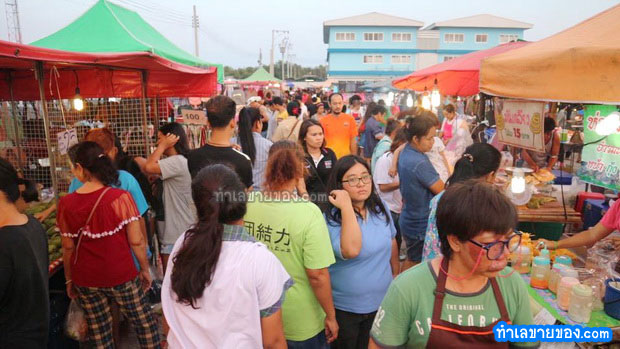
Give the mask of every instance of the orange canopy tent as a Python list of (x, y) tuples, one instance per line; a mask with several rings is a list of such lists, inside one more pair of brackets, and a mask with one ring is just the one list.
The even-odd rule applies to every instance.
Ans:
[(620, 104), (620, 20), (620, 4), (559, 33), (521, 48), (485, 59), (482, 63), (480, 75), (480, 91), (490, 95), (535, 100), (579, 103)]
[(530, 42), (518, 41), (504, 44), (485, 50), (478, 51), (467, 54), (442, 63), (437, 64), (415, 72), (402, 78), (394, 80), (393, 86), (400, 89), (408, 89), (418, 91), (432, 90), (437, 82), (437, 87), (442, 95), (470, 96), (479, 93), (479, 76), (480, 64), (483, 59), (492, 56), (527, 45)]

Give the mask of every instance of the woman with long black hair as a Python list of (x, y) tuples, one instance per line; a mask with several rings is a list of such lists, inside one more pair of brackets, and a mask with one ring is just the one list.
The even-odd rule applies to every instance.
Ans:
[(263, 126), (262, 117), (258, 108), (246, 107), (239, 112), (238, 137), (238, 141), (243, 153), (249, 157), (252, 163), (253, 185), (254, 190), (260, 190), (264, 180), (264, 175), (268, 157), (269, 150), (273, 142), (268, 140), (261, 135), (261, 131)]
[(257, 242), (244, 227), (244, 216), (246, 212), (246, 188), (234, 171), (221, 163), (204, 167), (192, 181), (192, 194), (197, 210), (198, 219), (196, 224), (179, 238), (175, 243), (162, 288), (162, 307), (169, 326), (168, 341), (171, 348), (287, 348), (282, 326), (282, 313), (281, 308), (285, 292), (292, 284), (292, 280), (276, 257), (261, 243)]
[[(97, 347), (106, 348), (113, 347), (111, 304), (117, 304), (136, 329), (141, 348), (156, 348), (160, 347), (158, 330), (145, 291), (150, 288), (151, 278), (146, 252), (146, 242), (139, 223), (141, 216), (130, 193), (117, 188), (120, 182), (119, 175), (111, 160), (97, 143), (85, 141), (72, 147), (69, 151), (73, 174), (83, 185), (71, 193), (61, 198), (58, 205), (57, 223), (62, 240), (65, 278), (67, 282), (67, 293), (70, 298), (77, 298), (85, 312), (91, 337)], [(139, 273), (133, 261), (131, 252), (133, 252), (140, 266)]]
[(328, 188), (330, 194), (328, 207), (325, 215), (336, 261), (329, 269), (337, 321), (339, 325), (339, 336), (335, 343), (335, 348), (362, 348), (367, 346), (373, 319), (392, 280), (399, 272), (398, 248), (395, 238), (396, 230), (387, 206), (379, 197), (374, 187), (369, 164), (360, 156), (348, 155), (338, 161), (330, 177)]
[[(148, 174), (161, 176), (163, 183), (163, 199), (165, 223), (163, 231), (159, 231), (163, 266), (165, 271), (172, 248), (178, 237), (188, 229), (195, 221), (195, 209), (191, 195), (191, 178), (187, 163), (187, 155), (190, 150), (187, 136), (182, 126), (175, 122), (163, 125), (159, 130), (158, 135), (157, 149), (148, 157), (144, 166), (144, 171)], [(163, 154), (167, 157), (162, 159)]]
[(327, 200), (327, 183), (333, 167), (335, 166), (337, 159), (335, 154), (331, 149), (326, 147), (323, 126), (317, 121), (313, 119), (308, 119), (302, 123), (299, 134), (299, 141), (305, 153), (305, 166), (307, 170), (307, 177), (305, 181), (306, 189), (311, 200), (314, 203), (322, 209), (326, 208)]

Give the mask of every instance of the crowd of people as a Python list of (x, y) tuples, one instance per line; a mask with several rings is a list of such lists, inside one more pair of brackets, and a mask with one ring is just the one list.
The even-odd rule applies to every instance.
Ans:
[[(444, 120), (423, 108), (395, 114), (381, 102), (363, 105), (359, 95), (346, 102), (339, 93), (328, 95), (299, 95), (254, 97), (237, 113), (236, 102), (225, 96), (212, 97), (205, 105), (211, 135), (205, 146), (191, 150), (183, 127), (173, 121), (159, 128), (156, 148), (147, 158), (128, 158), (121, 153), (118, 140), (107, 128), (90, 130), (83, 141), (68, 150), (74, 179), (68, 192), (52, 210), (57, 210), (57, 226), (61, 233), (67, 295), (78, 301), (86, 316), (90, 339), (97, 348), (113, 348), (118, 339), (114, 332), (123, 316), (132, 324), (142, 348), (157, 348), (165, 344), (172, 348), (280, 348), (453, 347), (458, 344), (479, 347), (495, 343), (491, 329), (499, 321), (515, 324), (533, 324), (524, 280), (507, 268), (508, 253), (518, 246), (522, 237), (516, 230), (517, 212), (513, 204), (492, 185), (502, 155), (490, 144), (464, 142), (467, 125), (451, 103), (443, 107)], [(44, 347), (47, 335), (47, 261), (45, 233), (35, 219), (21, 213), (18, 203), (25, 196), (24, 181), (7, 161), (0, 159), (0, 309), (0, 347)], [(149, 232), (145, 219), (148, 208), (161, 207), (156, 231), (164, 268), (162, 297), (164, 339), (145, 293), (151, 287)], [(616, 221), (593, 228), (600, 235), (619, 225), (616, 205)], [(537, 343), (512, 343), (529, 348)], [(577, 237), (565, 245), (585, 242)]]

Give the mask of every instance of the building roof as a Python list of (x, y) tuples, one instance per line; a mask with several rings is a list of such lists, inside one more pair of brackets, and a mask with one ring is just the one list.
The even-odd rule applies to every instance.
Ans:
[(472, 16), (460, 18), (439, 22), (434, 23), (423, 29), (430, 30), (442, 27), (464, 27), (487, 28), (505, 28), (528, 29), (532, 28), (533, 24), (513, 20), (488, 14), (481, 14)]
[(329, 38), (329, 27), (342, 26), (353, 26), (376, 27), (380, 26), (383, 27), (422, 27), (424, 23), (416, 20), (400, 17), (385, 14), (376, 12), (372, 12), (370, 13), (326, 21), (323, 23), (324, 31), (324, 42), (328, 44)]

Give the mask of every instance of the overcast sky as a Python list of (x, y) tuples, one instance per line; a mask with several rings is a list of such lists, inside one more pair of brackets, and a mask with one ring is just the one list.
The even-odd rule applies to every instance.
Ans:
[[(422, 21), (427, 25), (433, 22), (486, 13), (531, 23), (535, 26), (525, 31), (524, 39), (534, 41), (544, 38), (575, 24), (619, 3), (620, 0), (467, 0), (315, 0), (311, 1), (271, 0), (111, 0), (113, 2), (137, 11), (152, 25), (177, 45), (189, 52), (194, 53), (194, 39), (191, 25), (192, 5), (196, 5), (200, 23), (199, 41), (200, 57), (206, 60), (236, 67), (256, 66), (260, 48), (264, 64), (268, 64), (272, 29), (289, 30), (295, 62), (307, 66), (325, 65), (327, 45), (323, 44), (322, 23), (327, 20), (362, 14), (374, 11)], [(70, 23), (94, 4), (97, 0), (18, 0), (23, 42), (29, 43), (51, 34)], [(0, 39), (7, 40), (8, 34), (5, 13), (0, 13)], [(276, 60), (281, 56), (276, 45)]]

